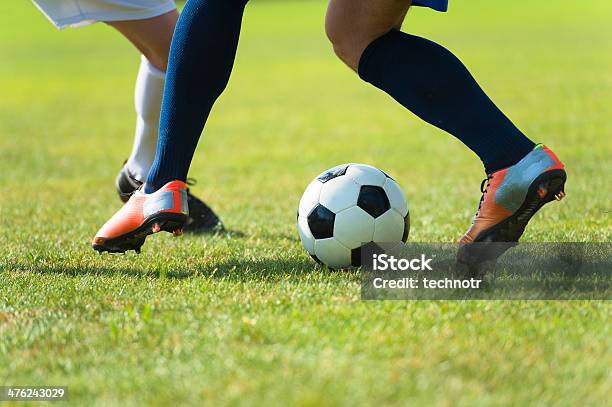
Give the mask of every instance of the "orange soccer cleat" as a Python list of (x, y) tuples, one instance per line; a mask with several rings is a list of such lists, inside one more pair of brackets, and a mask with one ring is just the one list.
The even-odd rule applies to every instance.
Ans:
[[(189, 211), (189, 217), (184, 229), (186, 233), (214, 233), (224, 231), (224, 225), (218, 216), (209, 205), (190, 192), (188, 187), (187, 192)], [(122, 202), (127, 202), (132, 195), (144, 184), (133, 176), (125, 163), (116, 178), (115, 184), (118, 195)], [(194, 185), (196, 181), (192, 179), (188, 179), (186, 185)]]
[(92, 242), (92, 247), (99, 252), (123, 253), (129, 250), (140, 252), (141, 247), (144, 243), (147, 235), (163, 231), (170, 232), (178, 236), (182, 234), (182, 229), (188, 219), (189, 212), (188, 207), (187, 188), (184, 182), (176, 180), (170, 182), (154, 193), (146, 194), (142, 192), (142, 188), (135, 192), (121, 209), (108, 221), (102, 227), (98, 232)]
[(565, 196), (564, 188), (567, 176), (563, 165), (551, 150), (543, 145), (538, 145), (528, 155), (515, 165), (490, 174), (483, 184), (487, 183), (477, 212), (472, 225), (460, 241), (460, 257), (464, 256), (469, 250), (468, 246), (472, 243), (509, 242), (517, 242), (522, 235), (528, 223), (534, 214), (545, 204), (554, 200), (562, 200)]

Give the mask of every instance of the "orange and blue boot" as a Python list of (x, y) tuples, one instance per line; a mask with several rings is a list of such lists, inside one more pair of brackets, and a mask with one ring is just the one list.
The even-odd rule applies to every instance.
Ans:
[(184, 182), (177, 180), (168, 183), (154, 193), (146, 194), (140, 189), (135, 192), (124, 205), (111, 219), (107, 221), (97, 233), (92, 242), (93, 249), (99, 252), (123, 253), (131, 249), (139, 252), (148, 235), (162, 231), (170, 232), (177, 236), (182, 234), (182, 230), (188, 219), (189, 215), (187, 191), (187, 187)]
[[(473, 221), (472, 225), (460, 240), (458, 258), (460, 262), (468, 263), (474, 261), (472, 254), (476, 251), (469, 247), (474, 243), (518, 242), (532, 216), (546, 204), (554, 200), (562, 200), (565, 196), (564, 186), (567, 178), (564, 166), (552, 151), (540, 143), (531, 152), (515, 165), (490, 174), (480, 187), (483, 193), (478, 210)], [(501, 255), (505, 250), (500, 251), (494, 257)], [(499, 245), (507, 249), (510, 245)]]

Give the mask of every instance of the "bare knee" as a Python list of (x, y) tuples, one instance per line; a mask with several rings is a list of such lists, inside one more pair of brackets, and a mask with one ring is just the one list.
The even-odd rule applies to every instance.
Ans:
[(400, 26), (410, 5), (410, 1), (404, 0), (331, 0), (328, 7), (325, 23), (326, 34), (330, 41), (337, 56), (352, 69), (357, 72), (361, 56), (370, 43), (391, 30)]
[(337, 56), (341, 60), (357, 73), (360, 58), (364, 50), (371, 42), (374, 38), (362, 32), (356, 32), (347, 28), (333, 19), (326, 18), (326, 34), (332, 45), (334, 51)]
[(178, 20), (178, 14), (175, 10), (160, 17), (155, 24), (150, 25), (156, 34), (147, 35), (144, 50), (144, 54), (151, 63), (154, 66), (164, 72), (167, 70), (168, 61), (173, 34)]

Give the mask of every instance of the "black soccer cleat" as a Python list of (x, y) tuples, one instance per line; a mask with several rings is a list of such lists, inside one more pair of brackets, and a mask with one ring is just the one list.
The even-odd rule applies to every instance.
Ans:
[(189, 218), (183, 229), (188, 233), (214, 233), (221, 232), (225, 230), (223, 223), (212, 209), (204, 202), (191, 193), (189, 189), (187, 189), (189, 212)]
[(119, 173), (116, 178), (115, 182), (115, 186), (120, 199), (124, 204), (128, 201), (135, 191), (137, 191), (144, 183), (131, 175), (127, 167), (126, 163), (125, 161)]

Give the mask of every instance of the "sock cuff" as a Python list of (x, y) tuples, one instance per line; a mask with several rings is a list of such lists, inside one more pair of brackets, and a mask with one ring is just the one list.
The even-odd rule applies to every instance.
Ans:
[(164, 80), (166, 75), (167, 74), (163, 71), (154, 66), (144, 55), (141, 55), (141, 66), (145, 68), (149, 74), (157, 78)]
[(358, 67), (358, 74), (360, 78), (367, 82), (371, 82), (374, 75), (370, 66), (370, 61), (372, 60), (373, 56), (378, 50), (386, 47), (388, 43), (401, 36), (401, 32), (394, 29), (379, 37), (370, 43), (363, 52), (360, 59)]

